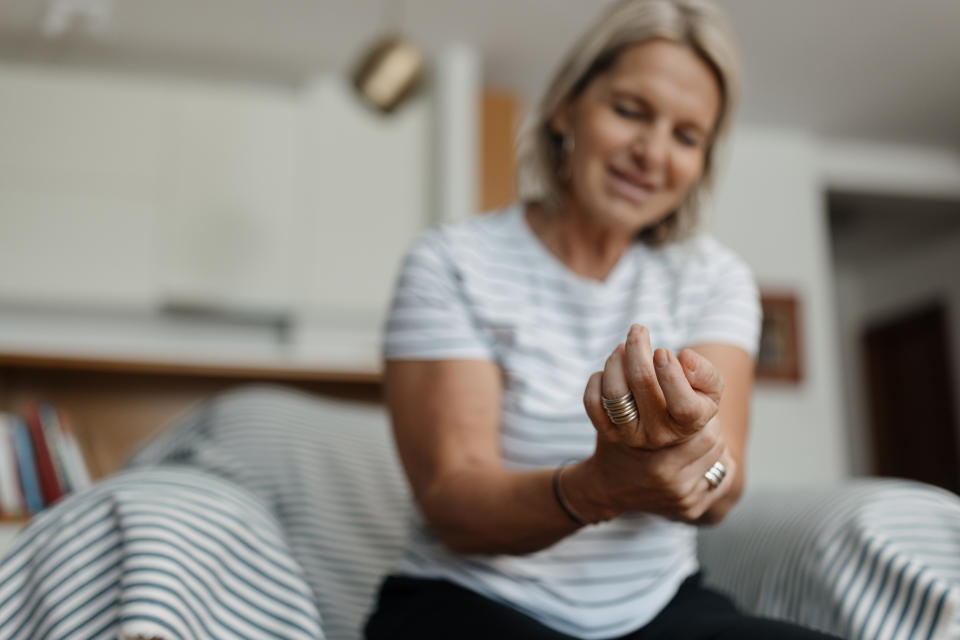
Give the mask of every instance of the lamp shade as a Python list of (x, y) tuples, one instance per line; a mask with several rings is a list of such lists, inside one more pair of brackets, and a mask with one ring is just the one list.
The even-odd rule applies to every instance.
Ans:
[(423, 64), (423, 57), (420, 52), (413, 44), (399, 36), (391, 35), (378, 40), (365, 52), (358, 65), (353, 77), (354, 86), (365, 101), (385, 113), (391, 112), (409, 96), (416, 87), (422, 74)]

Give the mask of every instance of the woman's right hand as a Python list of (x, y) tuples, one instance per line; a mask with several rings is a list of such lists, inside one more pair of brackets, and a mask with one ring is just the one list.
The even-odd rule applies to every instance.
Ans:
[[(718, 459), (726, 466), (728, 476), (736, 473), (735, 462), (727, 451), (719, 427), (717, 412), (723, 385), (720, 375), (708, 360), (691, 350), (684, 350), (677, 357), (663, 348), (652, 354), (647, 330), (640, 326), (633, 326), (625, 344), (618, 346), (608, 359), (603, 372), (597, 372), (589, 379), (584, 396), (584, 405), (598, 435), (594, 456), (564, 473), (565, 485), (574, 490), (579, 485), (588, 501), (580, 506), (589, 519), (607, 519), (626, 511), (645, 511), (688, 522), (696, 521), (733, 484), (727, 481), (714, 490), (703, 476)], [(617, 398), (632, 391), (639, 417), (627, 424), (617, 425), (611, 421), (602, 405), (602, 398)]]
[[(652, 352), (648, 331), (644, 326), (634, 325), (629, 331), (626, 342), (618, 346), (608, 358), (603, 371), (595, 373), (588, 382), (584, 396), (584, 405), (593, 424), (601, 438), (633, 449), (654, 450), (682, 443), (698, 434), (717, 414), (723, 389), (722, 378), (710, 361), (692, 350), (686, 349), (675, 355), (663, 348)], [(602, 405), (602, 398), (619, 398), (628, 392), (632, 393), (638, 412), (637, 419), (626, 424), (618, 425), (611, 422)]]

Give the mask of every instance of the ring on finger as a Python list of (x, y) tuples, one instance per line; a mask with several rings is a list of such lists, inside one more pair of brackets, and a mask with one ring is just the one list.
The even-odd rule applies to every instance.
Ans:
[(718, 459), (704, 475), (705, 478), (710, 486), (711, 490), (716, 489), (721, 484), (727, 473), (726, 467)]
[(602, 402), (604, 409), (613, 424), (626, 424), (635, 420), (638, 416), (638, 410), (632, 392), (629, 391), (616, 399), (609, 399), (602, 396)]

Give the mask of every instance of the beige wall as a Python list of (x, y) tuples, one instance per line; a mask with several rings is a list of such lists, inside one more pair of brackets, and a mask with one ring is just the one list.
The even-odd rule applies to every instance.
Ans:
[(707, 222), (711, 231), (751, 265), (761, 288), (794, 292), (801, 302), (802, 358), (804, 377), (800, 384), (758, 384), (752, 405), (752, 430), (748, 454), (748, 486), (782, 486), (837, 483), (848, 473), (841, 393), (838, 388), (838, 365), (832, 301), (833, 297), (826, 218), (819, 174), (817, 140), (801, 132), (742, 128), (735, 135), (729, 165), (721, 178), (714, 211)]

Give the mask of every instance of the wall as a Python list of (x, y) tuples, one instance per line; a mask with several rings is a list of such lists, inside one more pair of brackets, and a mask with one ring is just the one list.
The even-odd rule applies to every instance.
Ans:
[(818, 162), (823, 180), (832, 188), (871, 193), (915, 194), (946, 198), (960, 196), (960, 150), (943, 147), (922, 146), (900, 143), (882, 143), (870, 141), (836, 140), (824, 140), (820, 146)]
[(843, 424), (843, 407), (839, 387), (833, 295), (828, 238), (816, 139), (804, 133), (743, 127), (735, 134), (727, 168), (722, 175), (707, 228), (750, 264), (762, 289), (796, 292), (801, 304), (802, 355), (803, 379), (799, 385), (758, 384), (752, 406), (752, 427), (748, 455), (748, 486), (785, 486), (835, 483), (847, 475), (846, 439)]
[(379, 369), (379, 330), (402, 254), (414, 237), (431, 222), (434, 202), (432, 123), (437, 113), (428, 97), (422, 97), (387, 120), (359, 105), (344, 81), (326, 76), (310, 86), (304, 98), (315, 117), (307, 123), (301, 143), (299, 168), (306, 204), (306, 222), (301, 228), (303, 235), (293, 246), (299, 246), (302, 255), (294, 303), (298, 320), (292, 337), (299, 359), (321, 359), (337, 367)]
[[(415, 235), (436, 219), (440, 205), (449, 217), (464, 217), (474, 202), (476, 116), (462, 105), (476, 103), (478, 74), (461, 73), (477, 66), (471, 49), (459, 45), (436, 61), (434, 82), (387, 119), (360, 103), (345, 78), (322, 74), (301, 88), (231, 83), (203, 83), (170, 77), (71, 70), (0, 63), (0, 242), (0, 348), (47, 351), (82, 350), (131, 356), (292, 362), (306, 366), (377, 370), (379, 330), (401, 254)], [(451, 150), (438, 138), (459, 144), (457, 162), (448, 161)]]
[[(156, 253), (153, 247), (159, 204), (161, 166), (169, 163), (167, 148), (173, 123), (162, 106), (163, 87), (132, 80), (121, 83), (105, 81), (97, 74), (64, 73), (3, 64), (0, 68), (0, 206), (0, 290), (6, 300), (58, 300), (140, 308), (149, 307), (156, 287)], [(108, 241), (121, 236), (124, 242)]]
[[(476, 120), (438, 111), (463, 101), (470, 88), (446, 83), (457, 96), (425, 96), (390, 121), (381, 121), (354, 102), (345, 83), (325, 76), (299, 91), (245, 87), (210, 87), (2, 66), (0, 73), (0, 132), (5, 143), (0, 152), (0, 290), (29, 296), (39, 280), (57, 301), (97, 302), (108, 311), (83, 312), (52, 325), (49, 316), (10, 310), (7, 297), (0, 306), (0, 347), (8, 347), (10, 336), (34, 347), (43, 336), (59, 345), (86, 344), (127, 353), (148, 342), (151, 353), (180, 358), (214, 345), (216, 358), (283, 359), (314, 368), (326, 364), (368, 369), (376, 366), (378, 324), (400, 252), (424, 224), (445, 217), (460, 218), (476, 194), (438, 189), (437, 184), (470, 184), (470, 162), (447, 163), (442, 154), (456, 151), (439, 140), (438, 125), (467, 127)], [(798, 385), (759, 385), (754, 398), (749, 477), (750, 486), (833, 483), (855, 471), (857, 450), (849, 450), (837, 318), (823, 195), (827, 186), (940, 194), (960, 190), (960, 158), (950, 151), (859, 143), (825, 143), (802, 131), (740, 127), (707, 224), (716, 235), (749, 262), (763, 287), (797, 292), (802, 304), (804, 381)], [(269, 327), (168, 321), (154, 317), (128, 322), (125, 317), (153, 311), (172, 290), (182, 299), (219, 296), (225, 306), (288, 303), (298, 318), (288, 344), (279, 345)], [(249, 287), (191, 261), (210, 257), (179, 242), (204, 237), (205, 215), (222, 215), (233, 206), (250, 207), (248, 222), (223, 241), (225, 262), (238, 255), (255, 255)], [(88, 97), (69, 132), (58, 125), (67, 110), (77, 110), (76, 91)], [(456, 67), (477, 63), (463, 50), (453, 58)], [(99, 166), (86, 161), (89, 149), (97, 149)], [(128, 241), (97, 244), (114, 233)], [(191, 280), (191, 269), (205, 270), (206, 278)], [(47, 247), (43, 253), (23, 250), (30, 244)], [(193, 144), (217, 150), (204, 156)], [(110, 313), (110, 305), (125, 306), (124, 313)], [(439, 203), (449, 203), (450, 210), (439, 216)], [(448, 181), (443, 171), (458, 171)], [(117, 111), (118, 100), (130, 107)]]
[(866, 325), (936, 299), (946, 302), (950, 334), (955, 408), (960, 416), (960, 407), (956, 404), (960, 396), (960, 278), (960, 233), (941, 238), (925, 247), (899, 252), (886, 251), (883, 255), (865, 256), (855, 260), (843, 259), (837, 260), (838, 306), (843, 355), (843, 375), (847, 397), (847, 421), (850, 428), (851, 448), (857, 454), (851, 458), (854, 473), (869, 473), (871, 467), (867, 401), (861, 351), (862, 330)]
[[(72, 332), (58, 332), (35, 316), (19, 314), (6, 334), (36, 341), (41, 333), (105, 349), (114, 338), (122, 338), (120, 351), (134, 349), (139, 336), (154, 351), (180, 358), (208, 344), (216, 357), (291, 358), (305, 365), (327, 362), (340, 367), (374, 368), (378, 324), (399, 255), (411, 237), (432, 219), (462, 216), (445, 211), (471, 196), (438, 190), (429, 177), (456, 164), (445, 162), (435, 125), (456, 126), (454, 114), (441, 119), (436, 111), (463, 99), (423, 100), (384, 122), (357, 106), (343, 82), (324, 77), (297, 92), (231, 86), (207, 87), (171, 82), (158, 87), (149, 82), (28, 70), (18, 76), (23, 83), (86, 92), (93, 131), (78, 126), (70, 163), (50, 181), (50, 145), (62, 145), (66, 133), (53, 131), (25, 157), (37, 159), (32, 179), (40, 192), (47, 184), (92, 186), (107, 194), (119, 182), (143, 204), (138, 208), (118, 204), (98, 227), (61, 206), (47, 208), (77, 224), (44, 228), (25, 215), (4, 216), (0, 224), (7, 239), (12, 228), (34, 235), (37, 243), (48, 235), (74, 251), (72, 261), (86, 266), (76, 284), (88, 281), (90, 265), (133, 265), (106, 299), (149, 310), (166, 300), (216, 300), (224, 307), (276, 309), (289, 300), (298, 318), (288, 344), (277, 348), (264, 328), (244, 325), (223, 328), (152, 319), (130, 327), (118, 315), (88, 314), (68, 320)], [(801, 133), (741, 129), (711, 222), (716, 234), (746, 258), (764, 286), (797, 290), (803, 301), (807, 377), (800, 387), (760, 387), (754, 403), (754, 431), (751, 443), (751, 479), (765, 484), (829, 482), (843, 475), (845, 467), (829, 302), (832, 298), (815, 141)], [(106, 256), (87, 264), (98, 237), (132, 225), (136, 242), (107, 247)], [(82, 151), (107, 142), (103, 171), (89, 171)], [(24, 131), (37, 128), (30, 101), (19, 108)], [(63, 270), (63, 263), (29, 255), (31, 268)], [(218, 268), (247, 254), (257, 259), (242, 269)], [(233, 216), (246, 223), (226, 225), (231, 233), (217, 236), (222, 216)], [(136, 99), (121, 118), (109, 106)], [(451, 57), (457, 67), (470, 66), (470, 57), (462, 54)], [(214, 243), (221, 255), (206, 255), (203, 241)], [(250, 276), (251, 288), (235, 280), (237, 272)], [(65, 114), (51, 113), (44, 122), (64, 121)], [(75, 287), (65, 285), (54, 295), (75, 293)], [(5, 203), (5, 211), (20, 212), (15, 203)], [(51, 101), (66, 105), (71, 93)], [(7, 269), (7, 287), (17, 282)], [(110, 136), (114, 120), (121, 136)], [(28, 137), (17, 148), (31, 149)]]
[[(825, 194), (830, 187), (874, 193), (894, 193), (947, 197), (960, 196), (960, 154), (953, 150), (863, 141), (823, 140), (805, 132), (743, 127), (737, 131), (708, 224), (714, 234), (749, 262), (762, 288), (797, 292), (801, 300), (804, 381), (796, 386), (758, 383), (754, 397), (748, 480), (749, 486), (829, 484), (866, 470), (858, 394), (845, 363), (852, 339), (849, 317), (839, 318), (836, 295), (854, 302), (857, 321), (866, 314), (883, 313), (919, 295), (956, 286), (949, 275), (957, 273), (958, 247), (947, 240), (934, 252), (904, 257), (902, 261), (878, 264), (864, 282), (853, 277), (848, 269), (835, 270), (831, 258)], [(911, 284), (925, 272), (935, 272), (921, 288)]]
[[(943, 295), (950, 300), (950, 311), (954, 326), (954, 369), (957, 375), (956, 400), (960, 398), (960, 313), (955, 292), (956, 284), (951, 275), (960, 272), (960, 249), (955, 238), (945, 238), (938, 243), (921, 251), (890, 253), (854, 262), (847, 260), (837, 262), (835, 277), (837, 301), (838, 330), (847, 432), (850, 472), (857, 475), (868, 474), (871, 467), (859, 343), (863, 323), (910, 304), (924, 296)], [(960, 199), (960, 151), (952, 149), (865, 141), (834, 140), (820, 144), (819, 161), (824, 186), (834, 189), (865, 193)], [(909, 224), (909, 212), (904, 211), (905, 224)]]

